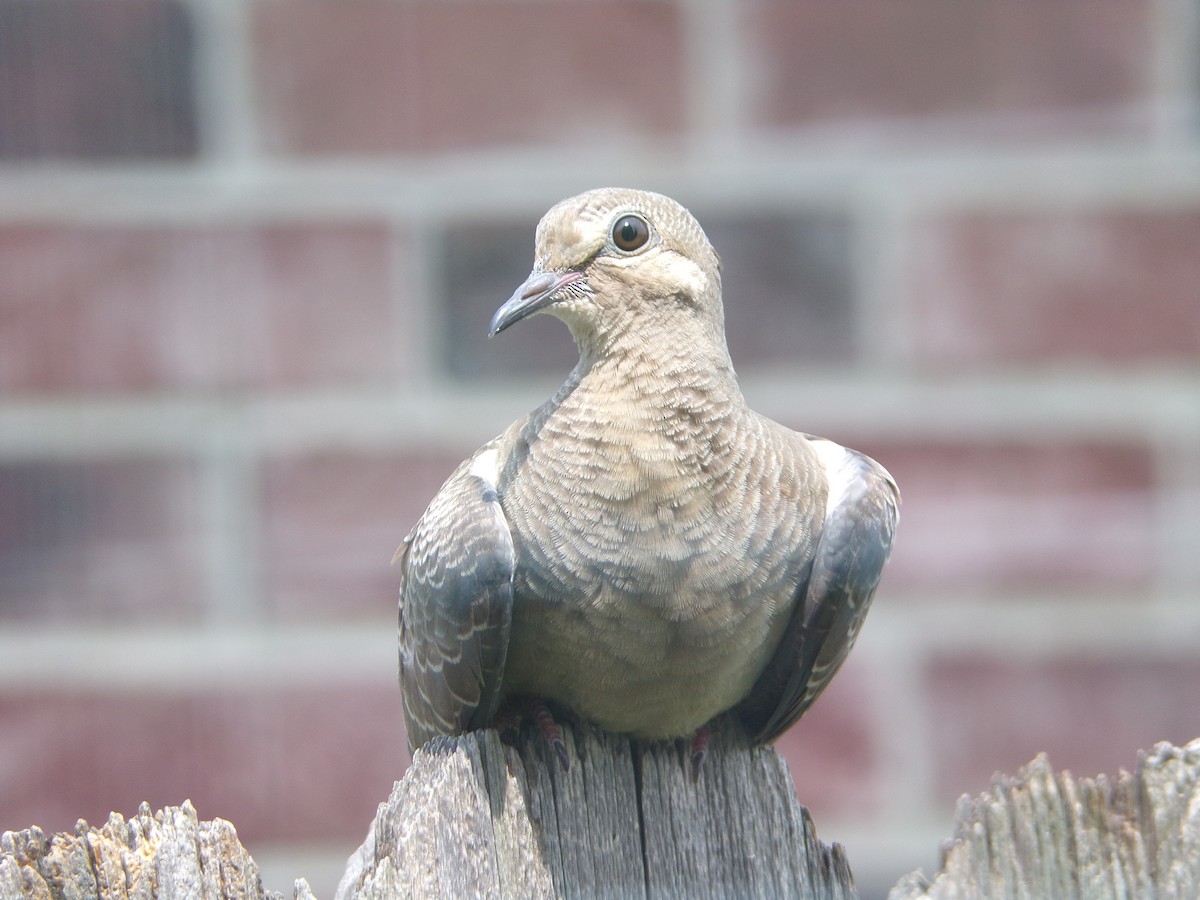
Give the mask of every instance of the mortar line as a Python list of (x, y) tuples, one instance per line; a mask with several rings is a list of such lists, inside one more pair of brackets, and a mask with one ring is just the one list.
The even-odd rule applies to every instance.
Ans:
[(1200, 6), (1193, 0), (1157, 0), (1151, 7), (1154, 20), (1152, 39), (1154, 49), (1152, 53), (1153, 118), (1154, 138), (1163, 149), (1179, 144), (1196, 143), (1196, 129), (1200, 123)]
[(254, 168), (259, 144), (252, 96), (253, 74), (249, 8), (245, 0), (184, 0), (196, 28), (196, 89), (203, 154), (211, 165), (224, 173)]

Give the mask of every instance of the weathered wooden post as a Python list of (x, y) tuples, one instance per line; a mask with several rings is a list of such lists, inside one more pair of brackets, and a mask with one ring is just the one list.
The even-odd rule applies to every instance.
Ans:
[[(490, 730), (435, 742), (420, 754), (379, 811), (366, 841), (350, 862), (337, 895), (342, 898), (509, 897), (748, 897), (851, 898), (856, 896), (845, 854), (818, 842), (810, 818), (795, 799), (786, 769), (772, 750), (751, 747), (734, 731), (717, 732), (698, 782), (691, 782), (685, 748), (667, 743), (649, 744), (588, 730), (564, 729), (572, 765), (565, 773), (537, 738), (506, 746)], [(954, 839), (944, 850), (942, 869), (932, 879), (915, 872), (894, 886), (889, 900), (924, 900), (1148, 898), (1190, 900), (1200, 897), (1200, 739), (1182, 748), (1163, 743), (1140, 756), (1135, 772), (1087, 780), (1056, 774), (1041, 756), (1014, 777), (997, 776), (989, 793), (960, 801)], [(188, 803), (152, 814), (146, 805), (128, 821), (114, 814), (104, 826), (49, 836), (36, 829), (0, 834), (0, 900), (98, 897), (107, 900), (196, 897), (263, 900), (280, 896), (263, 890), (257, 868), (227, 821), (202, 821)], [(313, 900), (302, 878), (294, 885), (293, 900)]]
[(572, 764), (565, 772), (537, 736), (508, 747), (490, 730), (435, 742), (417, 754), (412, 767), (380, 809), (369, 837), (352, 861), (339, 890), (338, 898), (451, 897), (525, 897), (852, 898), (857, 896), (843, 848), (821, 844), (806, 810), (797, 802), (785, 764), (772, 749), (754, 748), (732, 728), (717, 730), (699, 778), (693, 783), (684, 744), (643, 742), (586, 729), (563, 729)]

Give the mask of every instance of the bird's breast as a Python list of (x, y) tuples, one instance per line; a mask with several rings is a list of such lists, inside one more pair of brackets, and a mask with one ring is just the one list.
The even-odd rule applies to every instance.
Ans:
[(786, 524), (763, 502), (764, 486), (760, 471), (715, 453), (716, 441), (681, 441), (668, 432), (613, 428), (590, 430), (576, 419), (569, 434), (559, 433), (552, 419), (523, 451), (529, 457), (502, 489), (502, 501), (517, 551), (513, 627), (505, 678), (506, 691), (537, 694), (562, 702), (606, 728), (649, 736), (688, 733), (745, 696), (776, 645), (794, 602), (803, 561), (792, 558)]
[(622, 440), (619, 435), (584, 440), (577, 434), (570, 450), (540, 442), (530, 449), (531, 461), (506, 488), (502, 499), (518, 550), (520, 570), (533, 592), (548, 599), (568, 595), (595, 597), (604, 586), (616, 588), (653, 606), (687, 590), (696, 561), (723, 557), (729, 549), (719, 509), (727, 491), (722, 478), (705, 469), (697, 453), (683, 453), (662, 440)]

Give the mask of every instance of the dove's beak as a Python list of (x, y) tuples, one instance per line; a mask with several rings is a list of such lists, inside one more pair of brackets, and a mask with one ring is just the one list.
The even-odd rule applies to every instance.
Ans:
[(578, 271), (569, 271), (562, 273), (535, 271), (494, 314), (491, 320), (488, 333), (490, 337), (494, 336), (516, 322), (548, 306), (559, 298), (559, 291), (566, 286), (583, 280), (584, 276)]

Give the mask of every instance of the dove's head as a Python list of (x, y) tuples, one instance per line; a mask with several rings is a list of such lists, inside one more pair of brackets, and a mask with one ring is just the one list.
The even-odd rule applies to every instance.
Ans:
[(629, 339), (642, 342), (652, 331), (685, 343), (705, 342), (724, 355), (725, 347), (719, 259), (696, 220), (683, 206), (666, 196), (644, 191), (608, 188), (590, 191), (560, 202), (546, 213), (537, 227), (534, 266), (531, 274), (492, 318), (489, 332), (492, 336), (533, 313), (548, 312), (565, 321), (584, 355), (603, 355)]

